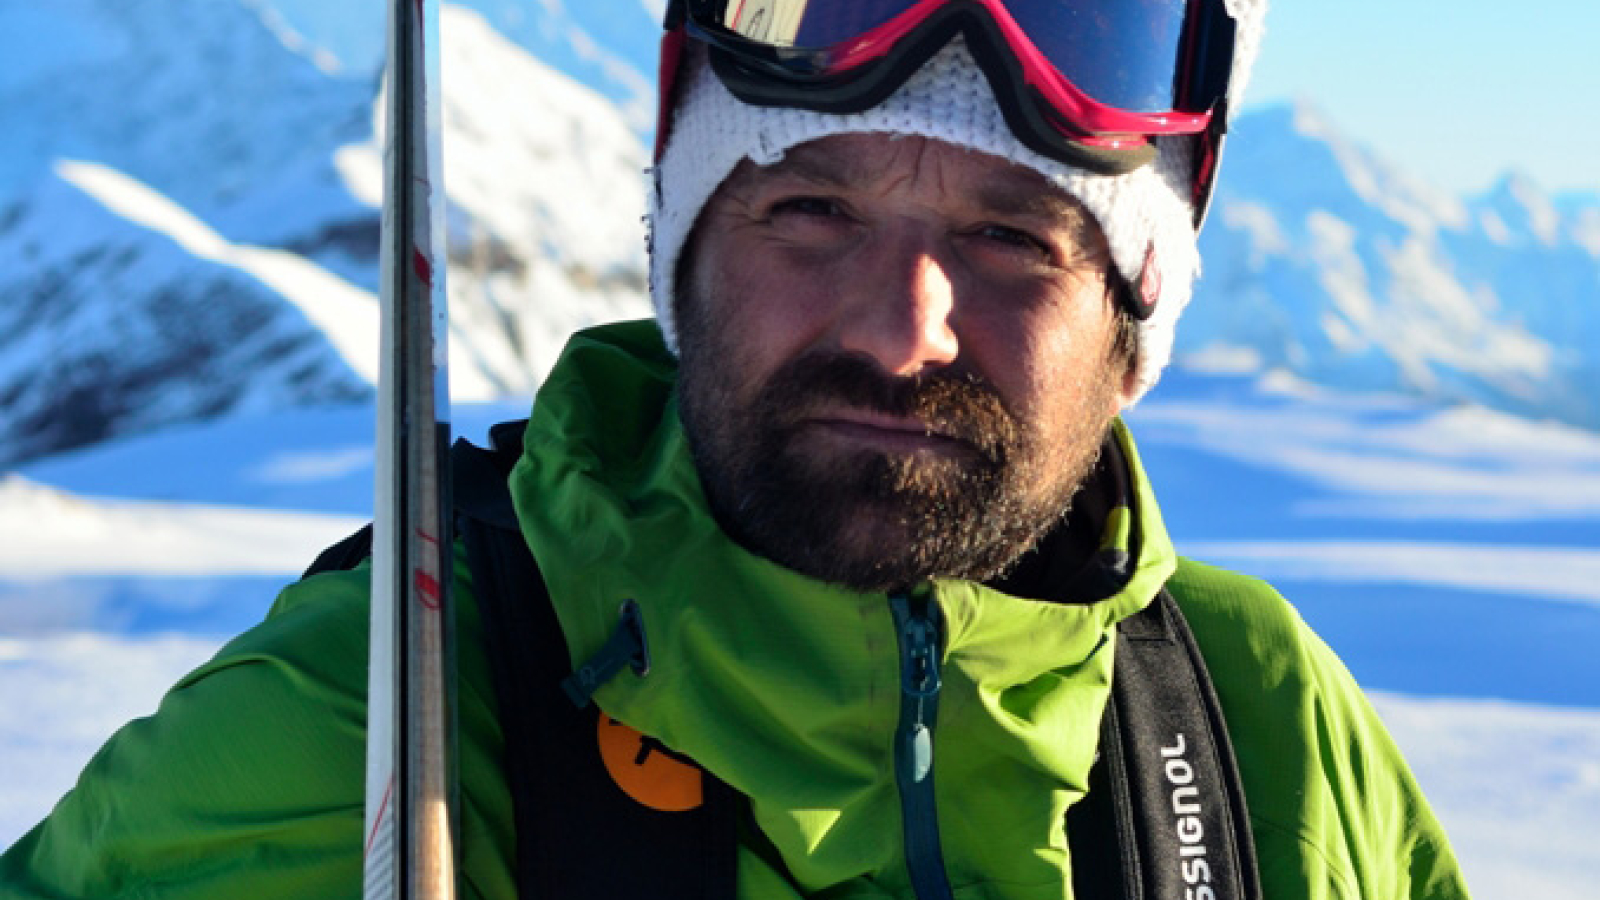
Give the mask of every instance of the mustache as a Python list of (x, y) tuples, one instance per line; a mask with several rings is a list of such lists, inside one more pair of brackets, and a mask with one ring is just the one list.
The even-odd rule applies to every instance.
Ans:
[(782, 428), (794, 428), (817, 411), (842, 405), (885, 415), (923, 421), (936, 433), (968, 443), (984, 457), (1002, 463), (1020, 437), (1019, 421), (1007, 409), (994, 388), (976, 374), (946, 369), (919, 376), (890, 376), (868, 358), (855, 354), (814, 350), (786, 364), (774, 374), (762, 390), (758, 403)]

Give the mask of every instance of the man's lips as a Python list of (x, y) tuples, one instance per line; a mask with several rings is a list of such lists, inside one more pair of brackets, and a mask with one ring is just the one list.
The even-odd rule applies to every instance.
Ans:
[(800, 422), (802, 426), (844, 440), (875, 445), (883, 449), (909, 452), (930, 450), (947, 453), (969, 448), (968, 442), (945, 429), (920, 420), (857, 409), (815, 411)]

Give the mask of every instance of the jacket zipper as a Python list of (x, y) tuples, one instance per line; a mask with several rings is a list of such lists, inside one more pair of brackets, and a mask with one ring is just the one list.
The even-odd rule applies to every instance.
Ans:
[(927, 598), (897, 594), (889, 597), (899, 642), (901, 669), (901, 708), (895, 743), (895, 769), (901, 801), (906, 863), (917, 900), (950, 900), (952, 895), (942, 857), (933, 780), (933, 737), (940, 687), (940, 655), (942, 647), (942, 622), (938, 607)]

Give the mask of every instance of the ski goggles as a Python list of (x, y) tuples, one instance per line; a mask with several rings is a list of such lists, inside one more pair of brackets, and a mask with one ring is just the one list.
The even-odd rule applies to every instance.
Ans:
[(666, 20), (670, 35), (678, 31), (707, 45), (713, 70), (735, 96), (752, 105), (787, 106), (839, 114), (860, 112), (883, 101), (936, 51), (959, 34), (988, 78), (1010, 128), (1025, 145), (1044, 155), (1108, 175), (1130, 171), (1154, 158), (1151, 136), (1214, 133), (1223, 118), (1234, 49), (1234, 23), (1222, 0), (675, 0)]

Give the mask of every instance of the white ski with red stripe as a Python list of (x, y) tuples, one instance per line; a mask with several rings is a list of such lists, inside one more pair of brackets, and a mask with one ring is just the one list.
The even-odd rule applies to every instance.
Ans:
[(448, 900), (455, 896), (454, 664), (449, 593), (447, 318), (442, 262), (444, 258), (438, 0), (392, 0), (390, 5), (381, 289), (382, 313), (377, 419), (363, 897), (367, 900)]

